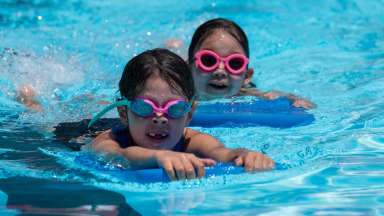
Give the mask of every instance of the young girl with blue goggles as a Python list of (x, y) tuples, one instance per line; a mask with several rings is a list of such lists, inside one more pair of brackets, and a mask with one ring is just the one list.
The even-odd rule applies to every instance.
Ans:
[(217, 162), (232, 162), (236, 165), (245, 167), (247, 171), (272, 169), (275, 165), (272, 160), (263, 154), (245, 149), (231, 149), (227, 148), (215, 138), (207, 134), (201, 133), (186, 127), (190, 121), (196, 106), (194, 99), (195, 89), (191, 72), (187, 64), (179, 56), (165, 49), (155, 49), (144, 52), (130, 60), (126, 66), (119, 84), (119, 89), (121, 97), (117, 102), (107, 107), (89, 123), (92, 124), (107, 111), (117, 107), (122, 124), (98, 135), (91, 144), (92, 148), (103, 153), (118, 155), (124, 157), (133, 169), (140, 169), (160, 167), (164, 169), (171, 180), (177, 180), (199, 178), (205, 175), (204, 167), (213, 165)]

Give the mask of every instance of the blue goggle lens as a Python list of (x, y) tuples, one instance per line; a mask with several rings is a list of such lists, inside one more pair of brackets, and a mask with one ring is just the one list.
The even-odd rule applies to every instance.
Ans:
[(180, 101), (180, 102), (169, 107), (168, 111), (168, 115), (173, 118), (179, 118), (183, 117), (187, 113), (190, 111), (190, 107), (189, 103), (183, 102)]
[[(154, 111), (151, 104), (149, 104), (143, 100), (138, 99), (133, 101), (132, 102), (129, 107), (132, 112), (137, 115), (141, 117), (148, 117), (152, 115)], [(186, 102), (181, 101), (177, 103), (170, 106), (167, 111), (167, 115), (172, 118), (180, 118), (190, 111), (190, 104)]]
[(131, 104), (131, 106), (129, 107), (133, 113), (139, 116), (143, 117), (147, 117), (152, 115), (153, 114), (153, 110), (151, 105), (147, 103), (143, 100), (134, 100)]

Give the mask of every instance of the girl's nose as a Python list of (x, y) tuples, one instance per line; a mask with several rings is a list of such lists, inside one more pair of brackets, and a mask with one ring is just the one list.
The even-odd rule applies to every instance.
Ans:
[[(213, 74), (213, 78), (214, 77), (218, 79), (224, 79), (228, 76), (227, 72), (226, 72), (224, 67), (219, 66), (219, 68), (213, 72), (212, 76)], [(223, 64), (222, 62), (220, 65)]]
[(225, 69), (225, 65), (224, 61), (220, 61), (220, 63), (218, 69), (223, 70)]
[(162, 114), (164, 113), (156, 113), (156, 114), (152, 119), (152, 123), (156, 125), (161, 125), (166, 124), (168, 123), (168, 119)]

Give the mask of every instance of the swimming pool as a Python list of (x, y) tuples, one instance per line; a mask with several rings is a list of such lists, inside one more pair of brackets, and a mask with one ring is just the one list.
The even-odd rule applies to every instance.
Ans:
[[(384, 102), (384, 2), (379, 0), (273, 1), (196, 1), (180, 4), (175, 1), (116, 1), (112, 2), (71, 0), (63, 2), (52, 0), (20, 1), (0, 0), (0, 75), (0, 214), (36, 213), (89, 214), (154, 215), (158, 214), (245, 215), (384, 215), (384, 122), (383, 118)], [(255, 69), (255, 81), (261, 89), (277, 89), (308, 97), (319, 106), (311, 112), (316, 116), (316, 121), (310, 125), (285, 129), (262, 127), (232, 128), (196, 128), (218, 137), (231, 148), (241, 146), (266, 151), (273, 159), (292, 165), (288, 170), (226, 176), (198, 181), (163, 183), (145, 185), (123, 182), (118, 179), (79, 167), (73, 160), (82, 152), (72, 152), (52, 137), (52, 127), (60, 122), (75, 121), (88, 117), (103, 107), (97, 101), (110, 99), (113, 95), (123, 67), (127, 60), (145, 49), (162, 46), (168, 38), (181, 38), (185, 45), (175, 51), (185, 57), (187, 46), (194, 29), (205, 20), (220, 16), (233, 19), (245, 29), (250, 40), (251, 64)], [(17, 86), (31, 83), (40, 94), (44, 109), (41, 113), (28, 112), (14, 100)]]

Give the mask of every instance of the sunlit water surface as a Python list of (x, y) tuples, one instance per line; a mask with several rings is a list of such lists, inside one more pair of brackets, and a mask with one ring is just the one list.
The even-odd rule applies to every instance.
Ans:
[[(383, 118), (384, 102), (384, 2), (380, 0), (272, 1), (196, 1), (180, 4), (175, 1), (114, 1), (110, 3), (103, 1), (56, 1), (52, 0), (24, 1), (0, 0), (0, 214), (15, 214), (20, 211), (45, 213), (54, 212), (113, 212), (123, 214), (142, 214), (277, 215), (384, 215), (384, 122)], [(76, 164), (75, 158), (84, 152), (73, 152), (52, 138), (52, 128), (60, 122), (77, 121), (89, 117), (103, 107), (98, 101), (112, 99), (124, 65), (133, 56), (148, 48), (163, 47), (168, 39), (177, 38), (183, 40), (183, 46), (173, 50), (185, 58), (189, 41), (195, 28), (204, 21), (218, 16), (233, 19), (243, 27), (249, 36), (251, 55), (251, 65), (255, 70), (254, 80), (260, 89), (290, 92), (311, 99), (318, 107), (311, 111), (317, 120), (311, 125), (286, 129), (262, 127), (197, 129), (216, 136), (229, 147), (244, 147), (265, 152), (275, 160), (292, 166), (288, 170), (226, 176), (185, 182), (159, 183), (147, 185), (125, 182), (102, 173), (94, 173)], [(15, 100), (18, 87), (27, 84), (33, 85), (39, 94), (38, 98), (43, 104), (44, 112), (30, 112)], [(112, 112), (109, 116), (117, 116)]]

